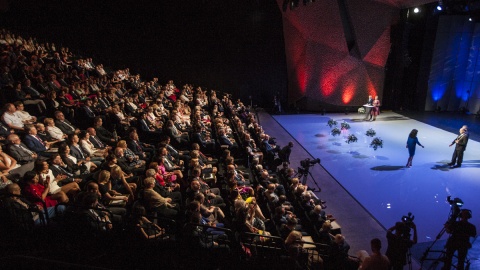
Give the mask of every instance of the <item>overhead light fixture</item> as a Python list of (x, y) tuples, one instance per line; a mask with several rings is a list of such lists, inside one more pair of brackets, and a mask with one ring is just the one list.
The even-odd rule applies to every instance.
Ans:
[(299, 6), (299, 0), (291, 0), (290, 5), (290, 10), (292, 10)]
[(415, 12), (413, 13), (419, 13), (420, 11), (421, 10), (417, 7), (415, 7), (413, 11)]
[(443, 0), (439, 0), (438, 3), (437, 7), (435, 8), (439, 11), (442, 11), (443, 9)]

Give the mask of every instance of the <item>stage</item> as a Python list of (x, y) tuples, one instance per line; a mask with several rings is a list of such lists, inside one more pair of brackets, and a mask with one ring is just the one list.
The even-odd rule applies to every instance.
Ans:
[[(368, 250), (367, 238), (376, 234), (384, 239), (385, 231), (410, 212), (414, 215), (418, 230), (418, 243), (434, 241), (450, 214), (450, 205), (446, 200), (448, 196), (461, 199), (464, 203), (461, 209), (472, 209), (473, 217), (470, 221), (480, 229), (480, 205), (477, 197), (480, 192), (480, 143), (470, 138), (461, 168), (450, 169), (446, 164), (450, 161), (454, 148), (448, 145), (459, 135), (392, 112), (383, 113), (373, 122), (362, 121), (364, 114), (330, 114), (324, 115), (316, 114), (274, 115), (273, 118), (289, 133), (296, 143), (296, 147), (303, 148), (308, 153), (308, 157), (321, 159), (321, 167), (314, 167), (312, 171), (314, 180), (309, 178), (309, 186), (319, 184), (324, 190), (319, 195), (323, 198), (329, 198), (328, 206), (335, 216), (348, 217), (354, 215), (354, 219), (339, 221), (342, 226), (342, 233), (346, 234), (347, 239), (352, 238), (356, 229), (358, 234), (367, 235), (366, 238), (353, 240), (352, 251), (356, 251), (360, 244)], [(358, 210), (341, 206), (347, 199), (338, 200), (339, 190), (333, 189), (328, 177), (333, 178), (372, 218), (359, 217)], [(405, 168), (408, 156), (408, 152), (405, 145), (408, 135), (412, 129), (418, 129), (418, 139), (426, 148), (417, 147), (412, 168)], [(341, 129), (341, 122), (350, 124), (350, 130), (343, 130), (339, 136), (331, 136), (331, 129), (327, 124), (330, 119), (337, 121), (337, 127)], [(383, 142), (383, 147), (375, 150), (369, 146), (373, 138), (365, 135), (368, 129), (373, 129)], [(358, 138), (358, 142), (346, 143), (349, 134), (353, 134)], [(296, 168), (301, 157), (297, 157), (291, 166)], [(457, 130), (465, 123), (458, 120)], [(381, 233), (376, 225), (375, 220), (383, 228)], [(354, 222), (353, 227), (344, 222)], [(287, 137), (281, 137), (283, 145)], [(321, 169), (326, 169), (327, 175), (323, 174)], [(266, 129), (275, 138), (278, 133), (271, 133)], [(442, 240), (449, 235), (444, 234)]]

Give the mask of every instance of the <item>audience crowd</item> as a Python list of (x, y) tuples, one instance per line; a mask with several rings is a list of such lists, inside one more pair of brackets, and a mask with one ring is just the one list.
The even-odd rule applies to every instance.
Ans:
[[(0, 30), (0, 89), (4, 106), (0, 123), (0, 179), (2, 213), (17, 213), (12, 208), (27, 213), (29, 223), (34, 226), (67, 225), (65, 219), (73, 217), (83, 219), (96, 234), (119, 234), (130, 230), (143, 241), (172, 241), (176, 236), (162, 220), (166, 220), (178, 229), (189, 230), (182, 234), (203, 249), (214, 249), (231, 254), (239, 250), (244, 261), (254, 260), (261, 246), (270, 246), (281, 242), (281, 250), (298, 268), (321, 269), (358, 269), (360, 261), (348, 255), (349, 245), (338, 229), (332, 228), (335, 218), (325, 212), (326, 204), (307, 186), (302, 184), (289, 162), (292, 143), (282, 147), (262, 129), (254, 112), (230, 95), (188, 84), (178, 86), (171, 80), (163, 84), (156, 78), (147, 80), (127, 69), (110, 70), (89, 58), (73, 54), (67, 47), (60, 47), (52, 43), (40, 43), (32, 38), (23, 38), (6, 30)], [(1, 219), (18, 221), (15, 217)]]

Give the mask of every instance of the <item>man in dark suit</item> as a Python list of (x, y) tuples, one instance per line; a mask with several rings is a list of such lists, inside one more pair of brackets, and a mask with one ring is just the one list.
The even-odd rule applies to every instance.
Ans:
[(45, 96), (40, 92), (34, 88), (32, 87), (30, 79), (26, 79), (23, 84), (22, 90), (26, 93), (30, 95), (32, 98), (36, 99), (40, 98), (44, 98)]
[(138, 131), (143, 139), (149, 142), (153, 142), (159, 140), (157, 139), (163, 135), (161, 131), (149, 126), (147, 122), (147, 118), (146, 113), (142, 112), (139, 116), (138, 123)]
[(321, 205), (315, 205), (314, 209), (311, 210), (309, 214), (309, 217), (313, 225), (317, 228), (321, 228), (323, 224), (327, 219), (326, 213), (325, 212), (322, 208)]
[(79, 134), (80, 132), (81, 131), (77, 128), (67, 120), (66, 120), (64, 115), (62, 111), (56, 111), (55, 114), (55, 126), (57, 126), (63, 133), (68, 135), (73, 134)]
[(94, 122), (94, 128), (96, 132), (96, 135), (102, 142), (112, 146), (116, 145), (116, 139), (113, 133), (109, 131), (105, 128), (103, 126), (103, 121), (101, 117), (95, 117)]
[(92, 106), (92, 100), (88, 98), (89, 99), (86, 99), (84, 104), (81, 108), (83, 111), (83, 115), (87, 117), (92, 120), (96, 117), (96, 114)]
[(37, 134), (37, 130), (34, 125), (26, 125), (25, 128), (27, 135), (25, 135), (24, 140), (25, 143), (28, 147), (31, 150), (42, 156), (46, 157), (50, 157), (52, 153), (46, 152), (50, 147), (52, 142), (43, 141)]
[(215, 150), (215, 143), (213, 140), (209, 139), (207, 140), (202, 132), (202, 126), (200, 125), (196, 125), (195, 129), (192, 135), (192, 139), (191, 142), (199, 144), (201, 148), (201, 150), (209, 153), (213, 153)]
[(26, 145), (22, 143), (18, 135), (16, 134), (10, 134), (7, 138), (7, 139), (10, 143), (7, 147), (8, 152), (16, 161), (17, 159), (17, 163), (22, 164), (22, 165), (31, 162), (33, 162), (37, 159), (38, 155), (34, 152), (29, 149)]
[(168, 120), (166, 124), (165, 133), (167, 135), (171, 138), (172, 142), (176, 143), (177, 148), (188, 148), (189, 144), (188, 135), (188, 133), (184, 133), (178, 130), (175, 126), (172, 120)]
[(128, 148), (132, 150), (135, 154), (136, 155), (138, 155), (140, 159), (144, 160), (149, 161), (155, 156), (155, 149), (152, 145), (140, 142), (139, 139), (138, 134), (136, 130), (132, 130), (129, 135), (129, 139), (127, 141)]
[(88, 134), (90, 135), (89, 140), (94, 146), (95, 148), (100, 149), (104, 149), (110, 146), (106, 146), (106, 142), (104, 142), (98, 138), (96, 134), (96, 130), (92, 127), (87, 128), (87, 130)]
[(455, 148), (454, 153), (453, 153), (451, 162), (448, 165), (452, 168), (456, 168), (461, 167), (461, 166), (463, 159), (464, 152), (466, 148), (468, 141), (469, 136), (468, 132), (468, 128), (465, 124), (460, 130), (460, 135), (449, 145), (450, 147), (455, 144)]
[(232, 142), (227, 136), (224, 129), (219, 129), (218, 134), (218, 138), (220, 145), (227, 145), (231, 151), (234, 150), (238, 149), (238, 146), (236, 142)]
[(278, 154), (279, 158), (283, 161), (281, 162), (286, 162), (290, 163), (290, 159), (289, 161), (290, 156), (293, 146), (293, 142), (290, 141), (287, 145), (280, 150)]

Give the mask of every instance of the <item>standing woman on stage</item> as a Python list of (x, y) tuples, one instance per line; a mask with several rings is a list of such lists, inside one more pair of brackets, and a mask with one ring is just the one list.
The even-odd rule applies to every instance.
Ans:
[(418, 130), (417, 129), (413, 129), (410, 133), (407, 140), (406, 147), (407, 148), (408, 148), (409, 153), (409, 157), (406, 166), (408, 168), (412, 166), (412, 161), (415, 154), (416, 144), (417, 146), (417, 144), (423, 148), (425, 147), (419, 142), (419, 141), (417, 137)]
[(377, 95), (376, 97), (375, 95), (375, 100), (373, 102), (373, 106), (374, 106), (371, 110), (371, 114), (373, 117), (374, 118), (369, 120), (374, 121), (375, 121), (377, 116), (379, 115), (379, 112), (380, 102)]

